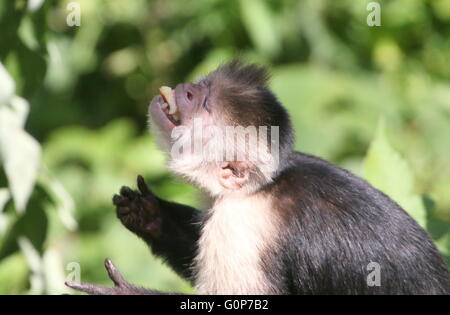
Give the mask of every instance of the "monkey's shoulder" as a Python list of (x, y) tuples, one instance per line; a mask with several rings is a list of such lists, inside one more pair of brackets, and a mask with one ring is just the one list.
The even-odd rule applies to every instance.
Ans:
[[(395, 229), (397, 224), (403, 227), (405, 223), (418, 227), (414, 220), (394, 201), (388, 196), (371, 185), (363, 179), (333, 164), (315, 156), (294, 152), (290, 158), (288, 163), (269, 186), (265, 188), (265, 192), (271, 196), (276, 210), (285, 216), (306, 217), (310, 220), (320, 222), (327, 220), (334, 224), (348, 222), (358, 223), (360, 228), (381, 227)], [(338, 217), (342, 219), (336, 221)]]
[(340, 167), (318, 157), (294, 151), (291, 155), (286, 164), (274, 179), (272, 183), (265, 188), (272, 195), (289, 195), (296, 196), (303, 199), (307, 198), (322, 199), (332, 202), (337, 201), (336, 199), (345, 200), (358, 198), (358, 196), (363, 196), (366, 203), (373, 200), (369, 197), (389, 199), (388, 197), (373, 187), (363, 179)]

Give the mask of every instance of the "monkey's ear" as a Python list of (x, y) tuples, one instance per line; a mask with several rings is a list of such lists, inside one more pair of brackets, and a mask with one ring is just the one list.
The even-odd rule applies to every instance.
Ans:
[(221, 167), (219, 174), (219, 181), (222, 186), (227, 189), (236, 190), (242, 188), (248, 181), (250, 173), (254, 167), (255, 167), (253, 163), (249, 162), (244, 162), (238, 161), (240, 162), (224, 162), (220, 165)]

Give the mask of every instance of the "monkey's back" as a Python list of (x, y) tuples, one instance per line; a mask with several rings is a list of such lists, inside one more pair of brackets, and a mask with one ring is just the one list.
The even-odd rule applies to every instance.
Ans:
[(279, 293), (305, 294), (450, 294), (450, 278), (446, 264), (426, 232), (397, 204), (390, 198), (361, 179), (342, 169), (319, 158), (300, 153), (293, 153), (288, 164), (272, 184), (265, 188), (265, 192), (273, 196), (276, 215), (282, 218), (283, 225), (279, 233), (278, 247), (274, 249), (275, 254), (270, 266), (265, 268), (267, 275), (281, 289)]

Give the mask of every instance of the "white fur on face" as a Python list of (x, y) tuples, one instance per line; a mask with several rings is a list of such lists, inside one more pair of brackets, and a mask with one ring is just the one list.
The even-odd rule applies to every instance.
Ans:
[(231, 194), (217, 200), (210, 212), (210, 216), (203, 227), (199, 243), (199, 252), (195, 260), (195, 269), (197, 273), (195, 279), (195, 287), (200, 293), (211, 294), (272, 294), (274, 289), (266, 278), (261, 263), (261, 256), (274, 245), (279, 231), (280, 221), (273, 212), (270, 198), (266, 196), (256, 195)]
[(148, 116), (148, 126), (151, 132), (154, 136), (156, 142), (163, 152), (167, 153), (170, 152), (171, 144), (170, 137), (170, 133), (162, 128), (154, 121), (149, 109)]
[[(200, 119), (195, 119), (191, 125), (183, 125), (172, 129), (172, 139), (168, 139), (167, 134), (161, 134), (160, 130), (153, 128), (154, 132), (160, 133), (158, 138), (160, 145), (169, 155), (168, 166), (175, 173), (184, 177), (201, 188), (210, 192), (213, 197), (237, 191), (252, 193), (264, 184), (270, 182), (278, 166), (278, 156), (269, 152), (266, 141), (267, 137), (258, 138), (263, 132), (257, 133), (257, 129), (253, 127), (253, 135), (248, 135), (247, 131), (250, 127), (246, 129), (241, 127), (236, 129), (236, 135), (232, 135), (233, 126), (226, 126), (214, 125), (207, 121)], [(232, 162), (248, 161), (248, 164), (240, 163), (240, 165), (252, 165), (246, 170), (248, 174), (242, 186), (234, 189), (227, 187), (220, 182), (223, 162)]]

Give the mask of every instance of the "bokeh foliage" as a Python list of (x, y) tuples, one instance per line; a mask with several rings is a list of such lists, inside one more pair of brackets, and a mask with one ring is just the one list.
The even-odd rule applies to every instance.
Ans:
[(189, 286), (149, 254), (144, 244), (121, 227), (114, 214), (110, 197), (123, 185), (133, 186), (136, 174), (143, 174), (153, 189), (163, 197), (197, 206), (202, 204), (195, 190), (171, 177), (166, 171), (163, 156), (146, 130), (147, 104), (158, 87), (196, 78), (235, 56), (268, 65), (272, 73), (271, 86), (290, 112), (297, 131), (296, 148), (326, 158), (366, 178), (401, 204), (428, 230), (447, 259), (450, 254), (450, 2), (445, 0), (398, 0), (380, 1), (382, 27), (369, 27), (366, 23), (366, 0), (327, 1), (323, 0), (173, 0), (78, 0), (81, 10), (81, 27), (69, 27), (66, 22), (68, 1), (34, 0), (9, 0), (0, 2), (0, 270), (0, 293), (69, 293), (63, 286), (68, 262), (80, 262), (82, 280), (109, 283), (101, 262), (106, 257), (111, 257), (129, 280), (159, 289), (190, 291)]

